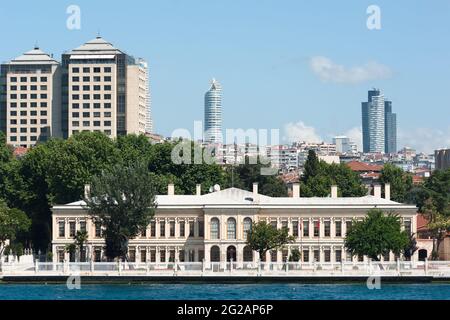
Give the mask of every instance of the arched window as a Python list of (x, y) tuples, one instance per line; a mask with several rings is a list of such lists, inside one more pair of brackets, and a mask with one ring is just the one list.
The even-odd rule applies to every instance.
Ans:
[(220, 250), (218, 246), (212, 246), (210, 250), (210, 261), (213, 262), (220, 262)]
[(252, 262), (253, 260), (253, 253), (252, 249), (249, 246), (245, 246), (243, 249), (243, 261), (246, 262)]
[(212, 239), (219, 239), (220, 235), (219, 228), (219, 219), (217, 218), (212, 218), (211, 220), (210, 237)]
[(227, 221), (227, 239), (236, 239), (236, 220), (233, 218), (229, 218)]
[(247, 233), (251, 230), (252, 222), (251, 218), (248, 218), (248, 217), (244, 219), (243, 224), (243, 236), (244, 240), (247, 240)]

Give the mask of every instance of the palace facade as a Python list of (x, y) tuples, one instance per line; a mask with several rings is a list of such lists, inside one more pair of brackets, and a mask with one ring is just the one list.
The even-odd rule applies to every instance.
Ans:
[[(285, 248), (268, 252), (264, 260), (268, 262), (284, 262), (295, 248), (301, 252), (301, 262), (320, 262), (365, 261), (368, 257), (353, 257), (345, 251), (344, 240), (347, 231), (353, 220), (363, 219), (369, 209), (377, 208), (387, 212), (393, 211), (400, 215), (403, 227), (409, 233), (416, 233), (417, 226), (415, 206), (398, 203), (390, 200), (390, 186), (385, 184), (385, 198), (381, 198), (381, 186), (375, 186), (374, 194), (361, 197), (338, 197), (337, 187), (332, 185), (329, 197), (300, 197), (300, 188), (298, 184), (293, 185), (292, 197), (270, 197), (258, 193), (258, 185), (254, 184), (252, 192), (234, 188), (225, 189), (202, 195), (199, 184), (195, 195), (175, 195), (173, 185), (168, 185), (168, 194), (156, 196), (157, 209), (152, 222), (142, 234), (129, 242), (129, 260), (133, 262), (151, 262), (158, 263), (175, 262), (219, 262), (232, 261), (239, 264), (258, 261), (259, 256), (246, 245), (246, 231), (250, 229), (253, 222), (264, 220), (278, 228), (287, 227), (290, 234), (295, 237), (295, 242), (285, 246)], [(52, 246), (54, 262), (73, 261), (105, 261), (103, 231), (92, 222), (84, 208), (84, 200), (72, 203), (54, 206), (52, 210)], [(68, 254), (65, 249), (66, 245), (74, 242), (73, 238), (78, 230), (86, 230), (88, 234), (85, 257), (76, 253)], [(392, 253), (381, 258), (385, 261), (394, 261), (396, 257)], [(412, 258), (417, 261), (417, 251)]]

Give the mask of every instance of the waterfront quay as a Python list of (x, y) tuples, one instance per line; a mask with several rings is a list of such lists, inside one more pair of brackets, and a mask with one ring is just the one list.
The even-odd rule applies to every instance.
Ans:
[(94, 281), (101, 281), (105, 280), (116, 281), (124, 280), (129, 281), (192, 281), (197, 280), (210, 281), (294, 281), (301, 280), (313, 282), (332, 281), (353, 281), (379, 277), (383, 279), (395, 282), (413, 282), (450, 281), (450, 261), (424, 261), (414, 262), (410, 261), (382, 262), (369, 261), (362, 263), (358, 262), (346, 263), (311, 263), (307, 264), (298, 262), (272, 263), (265, 262), (244, 264), (235, 262), (221, 263), (184, 262), (164, 263), (96, 262), (69, 262), (63, 263), (39, 262), (24, 264), (16, 263), (4, 263), (1, 267), (0, 279), (4, 281), (59, 281), (71, 276), (77, 276)]

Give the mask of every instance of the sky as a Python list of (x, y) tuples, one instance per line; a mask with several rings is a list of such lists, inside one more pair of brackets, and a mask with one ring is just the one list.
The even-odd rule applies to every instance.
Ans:
[[(450, 87), (450, 0), (414, 1), (348, 0), (344, 1), (230, 0), (188, 0), (141, 1), (129, 0), (120, 4), (110, 1), (44, 1), (1, 1), (0, 6), (0, 24), (1, 36), (0, 61), (7, 61), (31, 49), (37, 43), (41, 49), (60, 59), (61, 54), (94, 38), (99, 34), (118, 48), (136, 57), (142, 57), (149, 62), (153, 117), (156, 132), (169, 137), (176, 129), (185, 128), (193, 133), (194, 121), (203, 120), (204, 95), (214, 76), (223, 86), (223, 127), (231, 129), (279, 129), (282, 142), (297, 140), (331, 140), (334, 135), (347, 135), (361, 144), (361, 102), (367, 100), (367, 89), (380, 88), (388, 99), (392, 100), (398, 123), (398, 148), (408, 146), (424, 152), (432, 152), (435, 148), (450, 147), (450, 108), (448, 94)], [(67, 7), (77, 5), (81, 12), (79, 29), (67, 29)], [(368, 29), (367, 22), (373, 15), (366, 11), (371, 4), (380, 8), (380, 29)]]

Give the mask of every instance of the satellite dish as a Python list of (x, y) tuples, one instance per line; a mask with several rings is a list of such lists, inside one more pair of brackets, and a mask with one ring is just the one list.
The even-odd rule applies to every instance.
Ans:
[(213, 188), (215, 192), (220, 191), (220, 185), (216, 184), (215, 184)]

